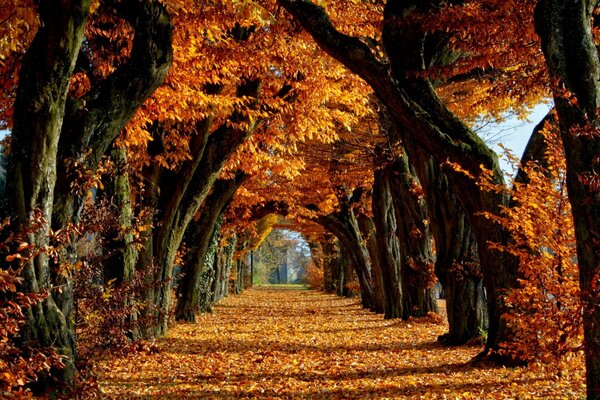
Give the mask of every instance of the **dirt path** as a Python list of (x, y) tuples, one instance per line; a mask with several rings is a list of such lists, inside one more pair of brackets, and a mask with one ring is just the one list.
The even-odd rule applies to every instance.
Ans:
[(447, 348), (436, 344), (436, 337), (445, 331), (445, 326), (428, 321), (387, 321), (360, 308), (358, 302), (312, 291), (253, 289), (240, 296), (231, 296), (215, 309), (215, 314), (201, 316), (196, 324), (182, 324), (173, 329), (167, 337), (158, 341), (159, 354), (137, 354), (103, 364), (99, 386), (107, 399), (227, 399), (231, 398), (290, 399), (360, 399), (378, 398), (437, 399), (538, 398), (564, 399), (583, 398), (584, 388), (580, 371), (562, 371), (560, 380), (538, 370), (514, 369), (470, 366), (467, 362), (481, 350), (477, 347)]

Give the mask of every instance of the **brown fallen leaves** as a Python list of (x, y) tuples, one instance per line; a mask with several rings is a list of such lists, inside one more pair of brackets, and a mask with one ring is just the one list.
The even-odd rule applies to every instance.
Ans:
[(526, 399), (543, 398), (562, 399), (582, 398), (585, 393), (582, 360), (572, 360), (570, 366), (581, 366), (575, 369), (523, 368), (504, 368), (487, 365), (472, 366), (468, 361), (482, 349), (473, 346), (448, 348), (438, 344), (435, 337), (445, 332), (446, 326), (427, 321), (390, 321), (360, 308), (357, 300), (343, 299), (313, 291), (252, 289), (239, 296), (231, 296), (215, 309), (215, 313), (200, 316), (196, 324), (182, 324), (173, 329), (167, 337), (158, 341), (159, 354), (139, 354), (106, 362), (102, 366), (100, 385), (103, 398), (124, 399), (179, 399), (190, 398), (213, 399), (246, 398), (275, 399), (355, 399), (378, 398), (437, 399)]

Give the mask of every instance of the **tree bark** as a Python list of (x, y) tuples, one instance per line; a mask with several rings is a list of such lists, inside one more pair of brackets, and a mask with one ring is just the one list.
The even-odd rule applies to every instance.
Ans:
[[(43, 2), (39, 4), (40, 27), (24, 57), (20, 73), (14, 110), (11, 151), (7, 174), (7, 208), (13, 220), (15, 230), (27, 233), (26, 241), (41, 249), (49, 244), (49, 235), (53, 209), (53, 194), (56, 183), (56, 163), (59, 139), (63, 126), (70, 78), (82, 43), (90, 5), (88, 0), (64, 0), (57, 4)], [(48, 297), (27, 310), (27, 323), (23, 332), (23, 340), (32, 346), (55, 347), (65, 358), (65, 368), (58, 377), (64, 383), (71, 382), (74, 372), (75, 350), (75, 334), (73, 316), (72, 282), (51, 271), (47, 254), (39, 253), (23, 267), (23, 292), (42, 292), (48, 290)]]
[(342, 207), (341, 211), (331, 214), (317, 217), (316, 222), (320, 224), (337, 237), (340, 245), (340, 253), (355, 271), (361, 288), (361, 300), (364, 308), (373, 309), (373, 290), (371, 284), (371, 275), (369, 254), (364, 242), (356, 219), (353, 210), (349, 207)]
[(597, 0), (583, 0), (576, 2), (568, 2), (553, 0), (539, 0), (535, 17), (537, 31), (542, 41), (542, 46), (551, 76), (559, 83), (554, 88), (554, 100), (559, 119), (562, 140), (566, 155), (568, 192), (574, 219), (581, 293), (585, 305), (584, 318), (584, 336), (587, 394), (588, 399), (600, 399), (600, 300), (597, 287), (600, 264), (600, 186), (598, 178), (600, 171), (600, 142), (598, 110), (600, 106), (600, 62), (591, 24), (596, 18), (594, 11), (598, 4)]
[(330, 293), (335, 293), (336, 289), (336, 275), (335, 273), (337, 269), (336, 267), (337, 253), (333, 237), (328, 235), (324, 240), (322, 247), (323, 247), (323, 259), (324, 281), (324, 288), (325, 292)]
[(477, 253), (477, 245), (463, 208), (454, 194), (446, 176), (432, 157), (408, 141), (406, 148), (411, 155), (411, 159), (422, 187), (429, 213), (430, 225), (436, 247), (435, 271), (444, 291), (449, 327), (449, 333), (440, 336), (440, 340), (453, 345), (460, 345), (478, 337), (488, 330), (488, 320), (482, 272)]
[(234, 236), (227, 239), (225, 247), (217, 247), (217, 255), (215, 261), (217, 265), (216, 272), (217, 270), (216, 278), (213, 285), (213, 303), (217, 303), (228, 295), (229, 283), (229, 279), (231, 271), (233, 255), (236, 241), (236, 237)]
[[(48, 235), (51, 222), (53, 230), (66, 229), (67, 223), (77, 219), (80, 206), (73, 206), (75, 198), (83, 198), (72, 193), (64, 161), (75, 154), (81, 155), (91, 148), (93, 161), (86, 165), (92, 169), (133, 113), (164, 79), (171, 61), (171, 25), (164, 7), (157, 2), (133, 1), (119, 4), (108, 2), (136, 31), (130, 60), (81, 99), (68, 98), (69, 84), (84, 36), (90, 1), (65, 1), (58, 4), (45, 2), (40, 3), (40, 28), (23, 61), (14, 113), (13, 150), (9, 171), (9, 202), (15, 222), (22, 228), (28, 227), (36, 209), (38, 222), (44, 220), (43, 224), (29, 234), (29, 241), (42, 248), (48, 244)], [(66, 367), (59, 378), (68, 384), (72, 383), (75, 353), (72, 282), (65, 274), (57, 274), (46, 255), (40, 254), (25, 269), (25, 290), (35, 292), (50, 288), (49, 295), (45, 301), (31, 308), (23, 339), (44, 346), (55, 346), (66, 358)], [(62, 250), (61, 261), (69, 263), (75, 256), (73, 249)], [(152, 70), (151, 79), (133, 79), (143, 77), (148, 68)], [(66, 179), (56, 180), (57, 173)]]
[(214, 264), (211, 259), (206, 266), (207, 253), (216, 233), (217, 222), (224, 209), (231, 200), (237, 190), (248, 176), (240, 172), (234, 178), (217, 180), (210, 195), (206, 199), (198, 220), (190, 224), (188, 246), (188, 255), (182, 269), (183, 275), (177, 290), (178, 300), (176, 311), (176, 320), (195, 322), (195, 316), (200, 311), (201, 279), (207, 270)]
[(403, 284), (403, 305), (404, 318), (425, 316), (428, 312), (437, 312), (437, 304), (433, 289), (435, 282), (434, 268), (433, 241), (429, 224), (429, 213), (425, 205), (423, 189), (409, 161), (408, 155), (404, 153), (396, 157), (393, 163), (388, 167), (393, 170), (389, 173), (391, 189), (394, 194), (392, 198), (396, 217), (398, 221), (396, 229), (400, 244), (401, 264), (401, 277)]
[(133, 277), (137, 260), (137, 253), (133, 244), (134, 240), (133, 236), (131, 232), (132, 224), (131, 192), (129, 182), (127, 152), (125, 148), (114, 148), (111, 153), (111, 157), (115, 165), (116, 170), (110, 182), (105, 185), (107, 198), (112, 201), (118, 214), (118, 225), (111, 238), (108, 238), (108, 255), (104, 263), (104, 279), (105, 283), (112, 280), (118, 283), (129, 281)]
[(376, 229), (373, 219), (363, 214), (359, 214), (357, 219), (360, 227), (361, 233), (365, 239), (370, 258), (373, 282), (373, 290), (374, 294), (373, 301), (373, 311), (380, 314), (385, 314), (385, 296), (383, 272), (381, 266), (381, 258), (379, 254)]
[(384, 318), (389, 319), (404, 317), (404, 312), (400, 246), (397, 233), (397, 224), (393, 199), (394, 194), (391, 185), (393, 170), (388, 166), (375, 171), (372, 206), (374, 223), (376, 228), (376, 239), (378, 247), (378, 252), (382, 273), (383, 286), (385, 295)]

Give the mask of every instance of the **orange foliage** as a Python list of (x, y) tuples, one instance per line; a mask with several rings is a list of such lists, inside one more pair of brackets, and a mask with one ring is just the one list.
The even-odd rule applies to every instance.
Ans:
[(500, 215), (487, 215), (491, 219), (504, 226), (511, 232), (512, 241), (507, 244), (492, 244), (493, 248), (511, 253), (519, 258), (519, 287), (507, 294), (506, 301), (509, 311), (504, 316), (516, 336), (513, 342), (505, 344), (504, 350), (524, 360), (539, 360), (545, 362), (553, 362), (571, 352), (580, 348), (582, 337), (582, 307), (580, 296), (574, 229), (570, 205), (566, 191), (565, 160), (558, 132), (547, 125), (543, 132), (548, 148), (545, 158), (548, 164), (545, 168), (530, 162), (523, 167), (529, 181), (525, 183), (515, 182), (512, 194), (515, 207), (505, 207)]
[(313, 262), (311, 261), (306, 271), (306, 280), (308, 285), (311, 289), (318, 290), (323, 290), (324, 286), (324, 273), (323, 269), (318, 266)]

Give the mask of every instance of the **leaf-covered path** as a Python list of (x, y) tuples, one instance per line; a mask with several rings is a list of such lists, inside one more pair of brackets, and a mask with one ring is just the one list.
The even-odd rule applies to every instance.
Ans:
[(357, 301), (311, 291), (252, 289), (239, 296), (231, 296), (215, 308), (214, 314), (201, 315), (196, 324), (180, 324), (158, 343), (158, 354), (135, 354), (103, 364), (100, 383), (104, 397), (118, 399), (181, 399), (186, 398), (209, 399), (248, 398), (273, 399), (343, 399), (392, 398), (422, 399), (543, 398), (562, 399), (582, 398), (584, 393), (581, 370), (564, 370), (551, 374), (542, 370), (498, 368), (468, 365), (468, 361), (481, 350), (478, 346), (447, 348), (436, 343), (436, 338), (446, 330), (445, 326), (429, 321), (390, 321), (362, 309)]

